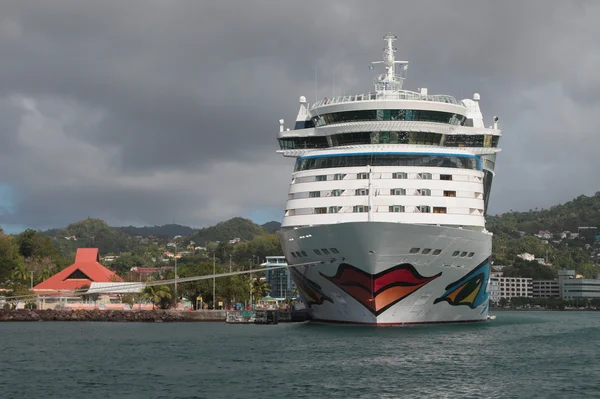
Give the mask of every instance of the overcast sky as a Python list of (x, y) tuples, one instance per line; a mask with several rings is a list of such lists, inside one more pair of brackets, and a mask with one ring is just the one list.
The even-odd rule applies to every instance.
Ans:
[(332, 95), (334, 74), (336, 95), (371, 91), (370, 61), (382, 59), (383, 35), (389, 31), (397, 33), (398, 58), (410, 60), (406, 88), (428, 87), (430, 93), (446, 93), (464, 99), (479, 91), (486, 125), (498, 114), (503, 135), (490, 204), (491, 213), (551, 206), (600, 189), (597, 117), (600, 113), (600, 2), (590, 1), (341, 1), (79, 1), (3, 1), (0, 5), (0, 225), (6, 230), (58, 227), (88, 217), (102, 218), (112, 225), (154, 225), (174, 222), (199, 227), (240, 215), (258, 221), (281, 220), (294, 161), (276, 154), (278, 121), (282, 117), (292, 127), (301, 94), (312, 102), (315, 96), (315, 67), (319, 76), (318, 98)]

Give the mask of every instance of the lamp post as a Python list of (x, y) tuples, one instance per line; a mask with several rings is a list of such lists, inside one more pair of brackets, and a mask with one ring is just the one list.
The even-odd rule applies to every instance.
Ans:
[(229, 271), (231, 274), (232, 270), (232, 254), (229, 254), (230, 261), (229, 264)]
[(216, 265), (216, 260), (215, 253), (213, 250), (213, 310), (217, 309), (216, 308), (216, 302), (215, 287), (215, 283)]
[(174, 243), (175, 247), (175, 264), (174, 268), (175, 280), (174, 290), (175, 296), (175, 309), (177, 309), (178, 299), (178, 288), (177, 281), (178, 277), (177, 272), (177, 245), (178, 244)]

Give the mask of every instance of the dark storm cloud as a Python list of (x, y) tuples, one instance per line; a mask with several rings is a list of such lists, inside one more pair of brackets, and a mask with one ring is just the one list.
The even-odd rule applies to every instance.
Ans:
[(425, 87), (462, 98), (481, 92), (484, 116), (490, 125), (492, 115), (500, 115), (503, 134), (492, 198), (492, 211), (547, 206), (599, 188), (595, 170), (600, 164), (591, 148), (597, 147), (594, 116), (600, 111), (598, 67), (600, 63), (597, 20), (600, 8), (595, 2), (528, 1), (482, 2), (377, 2), (349, 1), (327, 2), (224, 1), (216, 2), (107, 2), (47, 1), (37, 3), (17, 1), (0, 5), (0, 183), (13, 188), (14, 212), (0, 215), (0, 222), (54, 227), (88, 216), (103, 217), (111, 223), (160, 224), (173, 220), (198, 226), (262, 208), (283, 207), (292, 163), (274, 153), (279, 117), (291, 125), (296, 113), (299, 94), (314, 100), (316, 66), (319, 80), (318, 96), (369, 91), (371, 77), (366, 65), (381, 57), (382, 35), (390, 30), (398, 34), (398, 56), (410, 60), (407, 88)]

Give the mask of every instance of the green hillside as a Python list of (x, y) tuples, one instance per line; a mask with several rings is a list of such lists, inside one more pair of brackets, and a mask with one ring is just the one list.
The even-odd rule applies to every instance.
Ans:
[(119, 227), (119, 229), (131, 235), (136, 236), (148, 237), (151, 236), (172, 238), (179, 235), (182, 236), (191, 236), (196, 230), (194, 228), (177, 224), (165, 224), (167, 225), (155, 226), (143, 226), (145, 227), (127, 226)]
[(251, 220), (238, 217), (219, 223), (214, 226), (203, 228), (195, 232), (189, 239), (193, 241), (198, 245), (204, 246), (208, 242), (213, 242), (218, 241), (223, 242), (227, 242), (232, 239), (237, 238), (244, 240), (250, 240), (257, 236), (266, 234), (267, 232), (264, 228), (254, 223)]

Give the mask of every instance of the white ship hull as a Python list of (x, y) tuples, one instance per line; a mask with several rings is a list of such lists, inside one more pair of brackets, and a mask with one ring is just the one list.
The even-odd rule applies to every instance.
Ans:
[[(489, 295), (488, 286), (492, 238), (490, 234), (463, 229), (436, 226), (382, 222), (351, 222), (286, 229), (281, 232), (282, 245), (291, 268), (293, 279), (314, 321), (341, 323), (381, 325), (396, 325), (430, 323), (475, 322), (487, 320)], [(303, 250), (305, 255), (293, 257), (292, 252), (302, 254)], [(329, 254), (323, 254), (322, 248), (328, 249)], [(434, 250), (442, 250), (436, 256)], [(316, 254), (314, 248), (322, 254)]]

